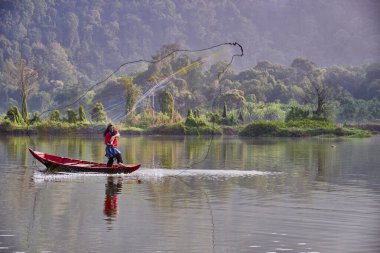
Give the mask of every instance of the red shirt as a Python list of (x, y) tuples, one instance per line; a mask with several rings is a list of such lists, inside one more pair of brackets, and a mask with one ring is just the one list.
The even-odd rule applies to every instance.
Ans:
[[(110, 144), (111, 140), (112, 135), (111, 135), (110, 131), (109, 133), (108, 131), (104, 137), (104, 141), (106, 145), (109, 144)], [(114, 138), (113, 143), (111, 143), (114, 147), (117, 147), (118, 143), (117, 139), (119, 138)], [(119, 132), (115, 129), (114, 132), (115, 135)]]

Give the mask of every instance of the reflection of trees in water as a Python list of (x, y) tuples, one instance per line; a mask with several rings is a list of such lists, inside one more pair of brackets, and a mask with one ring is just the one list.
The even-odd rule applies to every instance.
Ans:
[(89, 146), (91, 147), (91, 148), (95, 146), (104, 146), (102, 140), (98, 141), (89, 139), (85, 136), (81, 136), (80, 138), (76, 138), (73, 140), (68, 142), (67, 147), (68, 145), (67, 153), (69, 158), (70, 157), (75, 157), (84, 160), (91, 160), (102, 161), (102, 157), (99, 153), (95, 156), (91, 156), (91, 153), (89, 153), (88, 148), (89, 141), (92, 142), (96, 142)]
[[(133, 163), (134, 160), (139, 162), (143, 161), (148, 164), (147, 167), (152, 167), (175, 168), (183, 166), (181, 163), (185, 144), (184, 143), (184, 137), (176, 138), (172, 137), (168, 138), (160, 137), (153, 137), (149, 138), (131, 138), (126, 140), (127, 143), (126, 148), (126, 156), (128, 163)], [(130, 149), (133, 149), (133, 152), (129, 152)], [(136, 158), (137, 154), (140, 157)]]
[[(118, 214), (118, 208), (117, 195), (121, 192), (122, 186), (122, 178), (118, 177), (116, 181), (115, 180), (113, 176), (111, 176), (107, 178), (105, 193), (104, 208), (103, 213), (108, 218), (104, 219), (106, 220), (108, 224), (112, 224), (112, 223), (116, 218)], [(113, 227), (108, 228), (111, 230), (112, 228)]]
[(91, 155), (93, 158), (93, 160), (102, 161), (103, 158), (103, 161), (106, 161), (105, 152), (105, 146), (103, 142), (103, 139), (99, 139), (98, 138), (97, 143), (93, 143), (91, 146)]
[[(120, 145), (123, 156), (128, 163), (139, 163), (143, 162), (145, 167), (152, 168), (158, 167), (169, 168), (187, 168), (189, 167), (202, 169), (207, 168), (230, 169), (267, 170), (269, 162), (272, 167), (281, 166), (282, 162), (280, 159), (284, 157), (283, 153), (285, 153), (287, 142), (272, 142), (266, 143), (262, 141), (254, 142), (254, 144), (248, 143), (240, 139), (234, 138), (226, 139), (222, 137), (216, 137), (211, 140), (210, 137), (142, 137), (126, 136), (120, 140)], [(95, 161), (104, 158), (104, 146), (101, 140), (95, 140), (89, 151)], [(86, 154), (86, 150), (81, 152)]]
[(72, 141), (68, 142), (68, 147), (67, 151), (68, 157), (77, 157), (76, 154), (78, 150), (78, 146), (79, 138), (76, 139)]
[(326, 179), (326, 170), (328, 169), (327, 167), (327, 163), (326, 159), (327, 153), (326, 149), (322, 149), (320, 148), (315, 152), (317, 152), (316, 157), (317, 161), (316, 162), (316, 170), (317, 168), (316, 176), (316, 180), (325, 181)]
[(288, 178), (284, 178), (284, 186), (289, 188), (290, 191), (300, 194), (312, 194), (312, 190), (315, 185), (310, 182), (318, 181), (318, 187), (328, 187), (328, 182), (337, 177), (341, 170), (340, 161), (335, 158), (336, 152), (335, 145), (331, 145), (333, 141), (326, 139), (317, 139), (313, 140), (307, 139), (306, 140), (292, 141), (286, 145), (286, 160), (289, 164), (285, 166), (286, 170), (284, 170), (288, 176)]
[(3, 164), (8, 164), (8, 160), (9, 158), (13, 158), (14, 160), (21, 161), (16, 164), (27, 165), (28, 163), (28, 158), (29, 152), (27, 148), (28, 147), (30, 146), (31, 140), (30, 138), (20, 137), (9, 137), (5, 135), (1, 137), (3, 143), (4, 142), (5, 142), (4, 149), (0, 148), (0, 152), (2, 152), (2, 157), (5, 158), (3, 162)]

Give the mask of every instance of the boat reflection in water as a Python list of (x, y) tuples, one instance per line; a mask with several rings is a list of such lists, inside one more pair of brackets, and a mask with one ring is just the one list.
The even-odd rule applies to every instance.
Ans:
[[(119, 209), (118, 211), (117, 195), (121, 192), (122, 186), (122, 178), (120, 177), (119, 176), (116, 180), (113, 176), (109, 176), (107, 179), (106, 187), (105, 192), (104, 209), (103, 211), (104, 215), (108, 218), (105, 219), (109, 225), (115, 220), (118, 214)], [(110, 231), (113, 228), (109, 227)]]

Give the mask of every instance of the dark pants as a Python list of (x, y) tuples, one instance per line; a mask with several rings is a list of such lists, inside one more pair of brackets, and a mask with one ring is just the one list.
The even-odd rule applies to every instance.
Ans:
[(123, 163), (123, 161), (122, 157), (120, 153), (116, 154), (114, 157), (110, 157), (107, 163), (107, 167), (112, 167), (114, 160), (115, 157), (117, 159), (117, 163)]

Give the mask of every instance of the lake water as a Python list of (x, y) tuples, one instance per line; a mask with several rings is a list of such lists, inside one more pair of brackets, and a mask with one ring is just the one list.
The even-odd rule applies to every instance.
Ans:
[(129, 163), (141, 163), (143, 168), (130, 175), (118, 175), (70, 174), (48, 175), (38, 171), (44, 167), (34, 160), (28, 152), (27, 147), (44, 152), (86, 160), (105, 161), (103, 144), (101, 137), (81, 136), (68, 138), (60, 137), (15, 136), (10, 137), (0, 136), (0, 252), (198, 252), (326, 252), (380, 252), (380, 136), (360, 139), (327, 139), (319, 138), (297, 139), (275, 138), (251, 139), (229, 138), (142, 137), (123, 136), (119, 143), (124, 159)]

